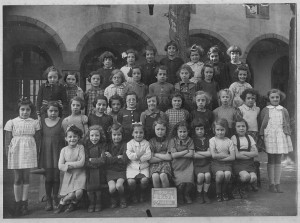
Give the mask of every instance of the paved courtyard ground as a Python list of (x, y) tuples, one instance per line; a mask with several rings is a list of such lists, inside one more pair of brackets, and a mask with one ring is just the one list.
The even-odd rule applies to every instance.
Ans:
[[(100, 212), (96, 213), (88, 213), (83, 209), (77, 210), (71, 213), (66, 213), (56, 214), (44, 211), (45, 203), (38, 202), (39, 188), (39, 175), (31, 175), (31, 185), (29, 201), (30, 214), (22, 217), (23, 220), (49, 218), (98, 218), (115, 219), (118, 223), (118, 218), (141, 217), (147, 217), (146, 210), (150, 210), (153, 217), (199, 217), (238, 216), (296, 216), (299, 214), (297, 194), (297, 165), (283, 166), (281, 183), (284, 193), (272, 193), (268, 192), (268, 186), (266, 166), (267, 159), (265, 153), (260, 153), (261, 173), (261, 180), (262, 186), (258, 192), (249, 192), (247, 199), (237, 199), (224, 202), (218, 202), (214, 199), (211, 204), (200, 204), (196, 202), (189, 205), (181, 205), (176, 208), (152, 208), (150, 201), (133, 205), (129, 204), (128, 208), (122, 209), (118, 208), (114, 209), (107, 208)], [(12, 191), (13, 177), (11, 171), (4, 169), (3, 198), (4, 205), (3, 216), (6, 219), (11, 218), (9, 207), (13, 204), (13, 189)], [(81, 219), (76, 219), (77, 223)]]

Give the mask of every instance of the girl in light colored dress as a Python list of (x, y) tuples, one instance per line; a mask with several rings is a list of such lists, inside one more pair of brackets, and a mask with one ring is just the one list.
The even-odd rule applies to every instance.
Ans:
[(268, 162), (267, 166), (269, 181), (269, 191), (276, 193), (283, 193), (280, 187), (281, 167), (281, 160), (282, 154), (287, 154), (293, 151), (293, 148), (290, 135), (291, 135), (290, 120), (288, 110), (282, 106), (278, 104), (285, 99), (285, 94), (278, 89), (271, 89), (267, 94), (270, 104), (263, 109), (260, 116), (261, 120), (261, 127), (259, 133), (263, 140), (264, 140), (266, 151), (268, 155)]
[(120, 69), (123, 73), (127, 82), (131, 82), (132, 80), (132, 75), (128, 73), (133, 69), (131, 68), (135, 65), (135, 61), (138, 60), (138, 56), (136, 51), (133, 49), (128, 49), (127, 51), (122, 53), (122, 59), (126, 60), (126, 65), (124, 66)]
[(174, 181), (178, 191), (178, 203), (183, 205), (184, 201), (189, 204), (193, 202), (190, 195), (194, 186), (194, 169), (193, 165), (194, 145), (193, 141), (188, 135), (188, 125), (184, 120), (175, 125), (173, 132), (173, 137), (170, 141), (168, 150), (172, 157), (172, 167), (174, 174)]
[(29, 117), (35, 110), (33, 103), (26, 96), (18, 101), (18, 105), (19, 117), (13, 119), (8, 121), (4, 127), (5, 133), (5, 149), (8, 161), (8, 169), (12, 169), (14, 172), (14, 185), (13, 187), (15, 199), (15, 206), (14, 215), (17, 216), (28, 214), (28, 200), (29, 182), (29, 178), (30, 168), (37, 167), (37, 144), (35, 138), (39, 139), (38, 138), (40, 127), (39, 121), (33, 119)]
[(189, 80), (195, 84), (201, 81), (201, 71), (204, 64), (204, 63), (200, 61), (201, 57), (204, 55), (204, 51), (202, 47), (198, 45), (194, 44), (188, 49), (188, 51), (187, 55), (190, 59), (190, 61), (185, 64), (189, 66), (190, 66), (194, 73), (194, 76)]
[(75, 210), (78, 203), (82, 197), (83, 192), (86, 188), (86, 172), (84, 168), (85, 160), (85, 153), (83, 145), (78, 143), (82, 136), (82, 132), (79, 128), (74, 125), (72, 125), (67, 128), (65, 135), (65, 139), (68, 145), (61, 150), (58, 165), (59, 169), (64, 172), (63, 182), (60, 189), (60, 193), (61, 199), (57, 209), (53, 212), (56, 214), (62, 212), (65, 208), (67, 204), (69, 204), (65, 212), (70, 212)]

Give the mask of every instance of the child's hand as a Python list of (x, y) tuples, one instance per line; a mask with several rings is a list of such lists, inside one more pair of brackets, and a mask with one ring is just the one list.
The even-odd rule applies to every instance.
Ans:
[(110, 158), (111, 157), (113, 156), (108, 152), (105, 152), (105, 155)]
[(118, 159), (122, 159), (123, 157), (123, 155), (118, 155), (117, 157)]
[(137, 151), (136, 154), (138, 159), (140, 159), (140, 157), (146, 152), (144, 151)]

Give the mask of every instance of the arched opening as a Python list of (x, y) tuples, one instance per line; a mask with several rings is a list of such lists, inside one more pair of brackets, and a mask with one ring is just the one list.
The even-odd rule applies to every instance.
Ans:
[[(190, 37), (189, 39), (190, 45), (195, 44), (202, 46), (203, 50), (204, 48), (205, 54), (210, 48), (211, 47), (217, 45), (223, 54), (221, 55), (220, 56), (220, 61), (222, 62), (226, 62), (229, 58), (226, 54), (227, 47), (228, 47), (224, 41), (214, 36), (207, 34), (202, 33), (198, 33), (191, 31), (190, 33)], [(207, 61), (208, 59), (206, 53), (200, 60), (203, 62)]]
[(99, 62), (98, 57), (105, 51), (111, 51), (115, 55), (117, 59), (114, 65), (115, 68), (120, 68), (126, 64), (126, 61), (122, 59), (121, 54), (128, 49), (132, 48), (138, 52), (138, 59), (136, 62), (138, 65), (144, 61), (142, 54), (143, 48), (151, 42), (146, 40), (142, 36), (131, 30), (123, 29), (125, 28), (113, 27), (115, 28), (105, 29), (97, 32), (91, 37), (89, 39), (82, 48), (80, 55), (81, 67), (80, 65), (81, 81), (82, 85), (80, 86), (85, 90), (90, 85), (86, 82), (86, 78), (90, 72), (98, 69), (103, 65)]
[[(254, 88), (259, 91), (259, 94), (266, 95), (267, 91), (272, 88), (279, 84), (279, 76), (288, 75), (288, 55), (289, 53), (288, 44), (279, 39), (273, 38), (267, 38), (257, 41), (252, 47), (247, 55), (247, 63), (250, 65), (254, 80), (253, 85)], [(279, 61), (274, 69), (274, 63), (279, 60)], [(285, 86), (284, 92), (286, 92), (287, 86)], [(281, 60), (280, 58), (285, 58)], [(278, 71), (274, 70), (279, 69)]]

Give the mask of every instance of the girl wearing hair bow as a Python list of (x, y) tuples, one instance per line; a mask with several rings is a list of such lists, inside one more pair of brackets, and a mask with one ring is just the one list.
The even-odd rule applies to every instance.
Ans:
[(129, 73), (132, 68), (135, 64), (135, 62), (138, 58), (137, 57), (137, 53), (136, 51), (132, 49), (128, 49), (127, 51), (122, 53), (122, 57), (125, 61), (126, 59), (126, 65), (124, 66), (120, 69), (123, 73), (127, 82), (131, 82), (132, 81), (132, 77)]
[(190, 66), (194, 73), (194, 76), (189, 80), (195, 84), (201, 81), (201, 70), (204, 64), (204, 63), (200, 61), (201, 56), (203, 56), (204, 52), (203, 48), (201, 46), (194, 44), (188, 49), (187, 53), (187, 57), (190, 58), (190, 62), (186, 63), (186, 65)]

